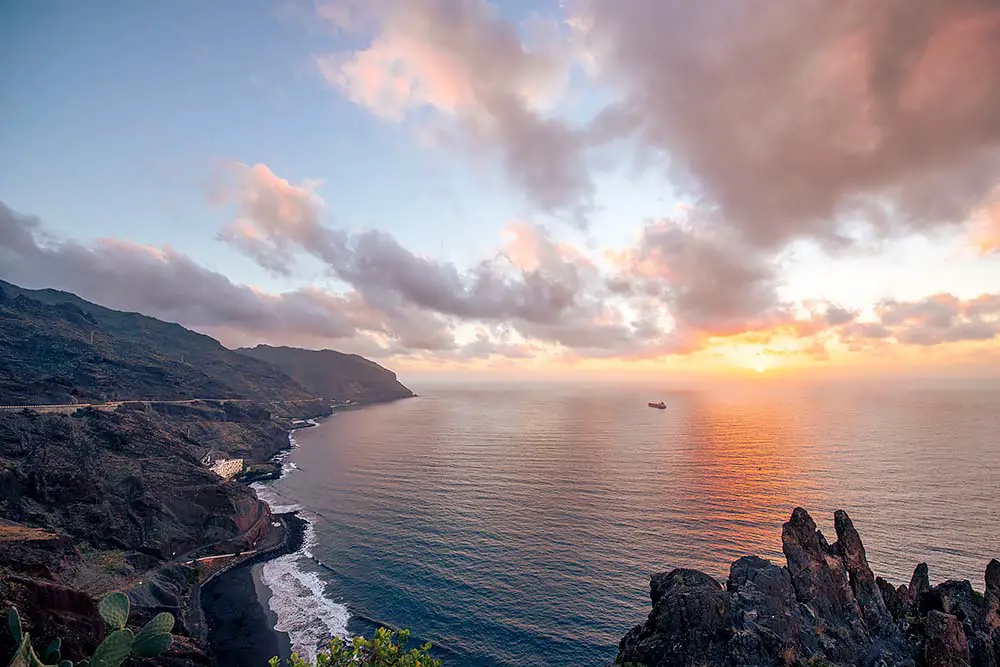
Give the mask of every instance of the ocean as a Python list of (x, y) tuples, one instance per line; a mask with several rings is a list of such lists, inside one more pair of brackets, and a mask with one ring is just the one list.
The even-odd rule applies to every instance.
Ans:
[[(743, 383), (698, 389), (634, 384), (427, 385), (414, 387), (419, 398), (343, 412), (296, 433), (282, 479), (256, 488), (276, 509), (299, 508), (311, 524), (304, 551), (264, 564), (263, 581), (274, 591), (269, 603), (296, 650), (308, 654), (323, 636), (368, 632), (377, 624), (410, 628), (416, 640), (433, 642), (437, 655), (455, 667), (603, 666), (614, 658), (619, 637), (649, 614), (648, 575), (678, 567), (699, 568), (724, 581), (731, 561), (748, 553), (782, 562), (780, 529), (797, 505), (806, 508), (832, 542), (834, 509), (847, 509), (861, 535), (874, 571), (896, 584), (907, 582), (917, 562), (927, 561), (933, 582), (966, 577), (981, 591), (987, 560), (1000, 554), (1000, 385), (986, 381), (909, 381), (903, 382)], [(667, 410), (649, 409), (646, 402), (661, 400)]]

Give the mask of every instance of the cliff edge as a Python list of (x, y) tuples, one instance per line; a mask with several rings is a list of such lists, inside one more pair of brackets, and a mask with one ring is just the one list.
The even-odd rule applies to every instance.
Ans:
[(985, 595), (976, 592), (968, 581), (948, 581), (931, 587), (926, 563), (918, 565), (909, 584), (896, 588), (871, 571), (860, 537), (846, 511), (835, 512), (836, 543), (829, 544), (805, 509), (797, 508), (782, 529), (782, 545), (787, 564), (783, 567), (750, 555), (733, 562), (725, 586), (698, 570), (678, 569), (651, 577), (650, 594), (653, 609), (645, 623), (636, 626), (621, 640), (615, 664), (654, 667), (847, 667), (996, 667), (1000, 662), (1000, 562), (992, 559), (986, 568)]
[(372, 361), (358, 355), (347, 354), (331, 350), (308, 350), (296, 348), (259, 345), (253, 348), (239, 348), (237, 352), (268, 363), (280, 369), (309, 391), (322, 398), (333, 401), (380, 402), (412, 397), (414, 393), (399, 382), (395, 373)]

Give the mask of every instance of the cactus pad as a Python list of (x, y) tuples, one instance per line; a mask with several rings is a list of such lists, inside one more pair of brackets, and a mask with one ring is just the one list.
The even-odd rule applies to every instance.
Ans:
[(95, 651), (90, 660), (90, 667), (119, 667), (130, 654), (134, 636), (130, 629), (119, 629), (108, 635)]
[(101, 616), (110, 630), (120, 630), (125, 628), (129, 614), (130, 608), (129, 598), (124, 593), (118, 592), (114, 592), (103, 598), (99, 604), (99, 611)]

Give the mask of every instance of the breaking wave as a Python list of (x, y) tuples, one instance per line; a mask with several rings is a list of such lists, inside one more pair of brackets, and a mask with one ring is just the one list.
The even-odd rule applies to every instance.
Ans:
[[(293, 651), (315, 663), (317, 649), (334, 636), (345, 638), (349, 636), (347, 626), (350, 615), (346, 606), (331, 600), (325, 595), (325, 585), (316, 573), (309, 569), (313, 557), (312, 549), (316, 542), (315, 528), (312, 519), (299, 513), (306, 523), (302, 547), (297, 551), (266, 562), (262, 566), (261, 580), (272, 591), (268, 605), (278, 619), (273, 629), (288, 635)], [(297, 512), (302, 510), (301, 505), (289, 502), (266, 483), (258, 482), (251, 485), (259, 498), (270, 506), (273, 513)], [(293, 432), (289, 432), (289, 449), (277, 454), (271, 461), (280, 465), (282, 478), (300, 468), (288, 458), (299, 445)], [(311, 426), (319, 425), (313, 420), (308, 420)]]
[(299, 551), (264, 563), (262, 570), (262, 580), (272, 592), (268, 605), (278, 618), (274, 630), (287, 633), (293, 651), (315, 663), (317, 648), (334, 636), (345, 638), (349, 636), (347, 626), (350, 616), (346, 606), (328, 599), (325, 594), (325, 585), (316, 573), (305, 568), (309, 563), (316, 540), (313, 523), (303, 516), (307, 522), (303, 546)]

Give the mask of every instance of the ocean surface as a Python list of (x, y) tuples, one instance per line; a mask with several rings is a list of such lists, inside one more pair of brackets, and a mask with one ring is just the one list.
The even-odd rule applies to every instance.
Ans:
[[(804, 506), (833, 541), (832, 512), (846, 508), (863, 538), (873, 570), (895, 583), (907, 582), (918, 561), (929, 562), (932, 581), (966, 577), (981, 591), (986, 563), (1000, 552), (1000, 385), (951, 381), (910, 381), (882, 384), (869, 382), (792, 385), (763, 382), (695, 390), (642, 385), (418, 385), (419, 398), (343, 412), (293, 436), (298, 445), (285, 460), (286, 475), (258, 490), (276, 509), (298, 507), (313, 524), (304, 551), (265, 564), (262, 576), (273, 592), (270, 604), (296, 649), (307, 654), (323, 635), (370, 632), (375, 622), (410, 628), (419, 641), (431, 641), (449, 666), (599, 666), (614, 658), (619, 637), (648, 614), (648, 574), (678, 567), (696, 567), (724, 580), (731, 560), (749, 553), (781, 561), (780, 528), (795, 506)], [(665, 401), (667, 410), (650, 410), (647, 401)]]

